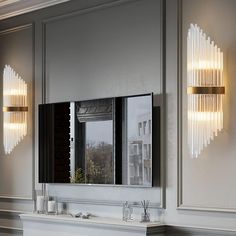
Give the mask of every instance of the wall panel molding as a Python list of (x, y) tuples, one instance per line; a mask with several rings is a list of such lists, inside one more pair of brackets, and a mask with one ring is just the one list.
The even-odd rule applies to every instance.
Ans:
[(0, 218), (4, 216), (6, 217), (15, 218), (19, 217), (20, 214), (26, 214), (31, 212), (22, 211), (14, 210), (10, 210), (0, 209)]
[(29, 28), (32, 28), (33, 26), (33, 24), (26, 24), (22, 25), (10, 28), (0, 31), (0, 36), (7, 34), (16, 32), (22, 30)]
[(95, 11), (102, 10), (107, 8), (116, 7), (122, 5), (131, 3), (139, 1), (143, 1), (141, 0), (117, 0), (113, 1), (96, 5), (95, 6), (91, 6), (86, 8), (80, 9), (67, 13), (56, 16), (49, 17), (45, 19), (43, 19), (43, 22), (44, 24), (53, 22), (64, 19), (70, 18), (76, 16), (90, 13)]
[[(25, 4), (24, 5), (22, 0), (8, 0), (1, 3), (0, 2), (0, 7), (4, 7), (6, 9), (1, 10), (0, 8), (1, 15), (0, 16), (0, 20), (6, 19), (12, 17), (13, 17), (27, 13), (41, 9), (55, 5), (66, 2), (71, 1), (69, 0), (50, 0), (42, 2), (43, 1), (36, 1), (32, 2), (28, 1), (28, 5)], [(25, 2), (27, 3), (27, 1), (23, 1)]]
[[(14, 234), (22, 234), (23, 232), (21, 225), (20, 215), (23, 214), (32, 214), (32, 212), (22, 211), (14, 210), (10, 210), (0, 209), (0, 221), (1, 219), (0, 228), (0, 236), (1, 234), (1, 233)], [(3, 223), (4, 222), (6, 223)]]
[[(145, 1), (143, 0), (120, 0), (101, 4), (95, 6), (84, 9), (80, 9), (72, 12), (63, 14), (56, 16), (50, 17), (42, 20), (42, 75), (42, 98), (41, 102), (46, 104), (47, 100), (47, 94), (48, 90), (47, 85), (47, 67), (46, 63), (47, 47), (47, 26), (51, 23), (81, 15), (86, 14), (97, 11), (119, 6), (126, 4), (131, 4), (136, 2)], [(160, 93), (162, 96), (161, 105), (162, 109), (161, 116), (161, 136), (162, 134), (161, 143), (161, 170), (165, 170), (165, 138), (165, 122), (166, 118), (165, 109), (166, 104), (165, 103), (166, 86), (165, 79), (165, 56), (166, 52), (165, 47), (165, 0), (160, 0), (160, 22), (161, 26), (160, 35), (160, 43), (161, 41), (160, 49), (161, 53), (160, 58), (161, 58), (160, 83)], [(119, 206), (123, 203), (120, 201), (106, 201), (94, 199), (87, 200), (76, 198), (60, 198), (61, 203), (62, 202), (74, 203), (79, 204), (104, 205), (111, 206)], [(156, 203), (154, 202), (151, 207), (157, 209), (161, 208), (165, 208), (165, 175), (164, 171), (161, 171), (161, 204)]]
[(21, 197), (7, 196), (9, 197), (5, 196), (0, 196), (0, 202), (31, 202), (35, 199), (33, 198), (27, 198)]
[(211, 228), (206, 228), (194, 227), (188, 226), (190, 227), (175, 225), (167, 225), (166, 227), (166, 231), (165, 235), (176, 236), (194, 236), (206, 235), (211, 236), (209, 235), (216, 236), (214, 235), (221, 236), (234, 236), (236, 235), (236, 231), (234, 230), (217, 229)]
[(5, 200), (12, 199), (14, 201), (30, 201), (34, 200), (34, 189), (32, 189), (32, 197), (14, 196), (16, 195), (0, 195), (0, 201)]
[(19, 0), (4, 0), (0, 2), (0, 7), (5, 7), (3, 6), (11, 5), (15, 3), (21, 1)]
[[(31, 100), (32, 106), (32, 117), (31, 115), (32, 123), (32, 138), (33, 136), (34, 137), (34, 65), (34, 59), (35, 55), (34, 50), (34, 24), (32, 23), (28, 23), (30, 24), (25, 24), (14, 27), (8, 28), (1, 31), (0, 32), (0, 37), (2, 37), (8, 34), (10, 34), (29, 29), (33, 30), (32, 31), (32, 56), (32, 66), (33, 64), (32, 72), (32, 76), (31, 80), (32, 84), (32, 102)], [(0, 194), (0, 201), (7, 201), (11, 200), (15, 202), (16, 201), (32, 201), (34, 198), (34, 152), (34, 138), (33, 138), (32, 142), (32, 166), (30, 171), (32, 172), (32, 179), (31, 196), (20, 196), (18, 195)]]
[(160, 11), (161, 19), (161, 41), (160, 39), (161, 45), (161, 54), (160, 79), (161, 77), (160, 84), (162, 98), (161, 105), (161, 146), (160, 170), (161, 196), (161, 203), (160, 207), (162, 208), (166, 208), (166, 158), (165, 158), (167, 154), (166, 150), (167, 144), (167, 116), (166, 109), (167, 111), (166, 94), (166, 2), (165, 0), (161, 0), (161, 7)]
[[(72, 17), (90, 13), (108, 8), (114, 7), (134, 2), (140, 1), (142, 0), (117, 0), (119, 1), (105, 3), (90, 7), (83, 9), (79, 9), (75, 11), (59, 15), (60, 16), (53, 16), (42, 20), (42, 69), (43, 73), (42, 84), (42, 103), (46, 103), (47, 86), (46, 85), (46, 50), (47, 46), (46, 41), (47, 36), (46, 33), (47, 24), (65, 19), (71, 18)], [(161, 0), (162, 3), (165, 0)]]
[(178, 110), (177, 119), (178, 144), (177, 169), (177, 209), (181, 210), (194, 211), (214, 212), (229, 213), (236, 213), (236, 208), (223, 208), (215, 206), (216, 207), (210, 207), (202, 205), (187, 205), (184, 203), (183, 196), (183, 148), (182, 150), (183, 145), (182, 141), (183, 133), (182, 135), (183, 121), (182, 114), (183, 110), (182, 105), (182, 98), (183, 90), (182, 86), (183, 82), (182, 83), (183, 77), (183, 54), (182, 56), (183, 50), (182, 46), (183, 42), (182, 38), (183, 32), (182, 28), (183, 22), (183, 17), (182, 10), (183, 0), (178, 0), (178, 76), (178, 83), (177, 94), (178, 98), (177, 105), (177, 112)]
[(23, 229), (19, 228), (11, 227), (0, 226), (0, 234), (3, 233), (9, 234), (13, 234), (14, 236), (14, 234), (23, 235)]
[(182, 204), (182, 0), (178, 0), (178, 14), (177, 25), (178, 39), (177, 43), (178, 49), (177, 68), (178, 72), (177, 77), (178, 82), (177, 93), (177, 122), (177, 128), (178, 136), (177, 134), (178, 145), (177, 166), (177, 207), (179, 208)]

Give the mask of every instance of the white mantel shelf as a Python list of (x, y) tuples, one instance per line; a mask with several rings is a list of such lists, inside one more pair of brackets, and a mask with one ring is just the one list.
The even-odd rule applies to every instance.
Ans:
[(24, 236), (50, 236), (70, 236), (74, 235), (89, 236), (99, 235), (104, 236), (112, 235), (113, 236), (132, 236), (161, 235), (164, 230), (164, 226), (159, 222), (142, 223), (135, 221), (125, 222), (121, 220), (112, 218), (92, 217), (88, 219), (75, 218), (70, 216), (64, 215), (57, 215), (29, 214), (20, 215), (23, 225)]

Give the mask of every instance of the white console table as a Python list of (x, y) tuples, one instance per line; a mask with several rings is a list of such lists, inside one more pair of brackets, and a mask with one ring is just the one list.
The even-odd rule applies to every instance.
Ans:
[(84, 219), (76, 218), (69, 216), (56, 215), (56, 216), (51, 215), (29, 214), (22, 214), (20, 216), (23, 223), (23, 235), (26, 236), (76, 236), (74, 235), (83, 236), (145, 236), (149, 235), (156, 236), (162, 236), (164, 231), (164, 226), (158, 222), (142, 223), (136, 221), (128, 222), (123, 222), (122, 220), (109, 218), (95, 217), (88, 219)]

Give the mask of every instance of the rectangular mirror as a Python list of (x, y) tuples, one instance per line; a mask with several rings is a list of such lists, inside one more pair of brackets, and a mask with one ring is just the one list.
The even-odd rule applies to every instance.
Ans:
[[(160, 140), (160, 125), (159, 107), (153, 107), (153, 95), (151, 94), (126, 97), (120, 97), (83, 101), (46, 104), (39, 105), (39, 181), (43, 183), (63, 183), (96, 184), (126, 185), (151, 187), (156, 185), (159, 174)], [(155, 143), (155, 148), (153, 148), (153, 143)]]

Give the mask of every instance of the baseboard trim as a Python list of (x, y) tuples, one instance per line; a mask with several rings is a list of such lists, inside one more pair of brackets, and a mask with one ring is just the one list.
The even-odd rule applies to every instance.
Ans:
[(0, 196), (0, 202), (21, 202), (32, 203), (33, 201), (33, 199), (31, 198), (15, 197), (7, 196)]
[(22, 234), (23, 236), (23, 229), (19, 228), (13, 227), (0, 226), (0, 233), (16, 234)]
[(178, 210), (194, 211), (211, 212), (228, 213), (234, 213), (235, 215), (236, 211), (236, 208), (227, 208), (213, 207), (209, 207), (193, 206), (187, 206), (183, 204), (182, 204), (177, 207)]
[(231, 229), (231, 230), (216, 228), (195, 227), (191, 226), (170, 225), (169, 225), (167, 225), (166, 228), (166, 233), (167, 235), (171, 235), (173, 234), (176, 236), (182, 236), (187, 235), (185, 236), (198, 235), (205, 235), (205, 236), (209, 235), (225, 236), (235, 236), (236, 234), (236, 228), (235, 230)]
[(11, 217), (16, 218), (14, 217), (19, 217), (20, 214), (27, 214), (32, 212), (22, 211), (14, 210), (10, 210), (0, 209), (0, 218), (4, 216), (9, 217)]

